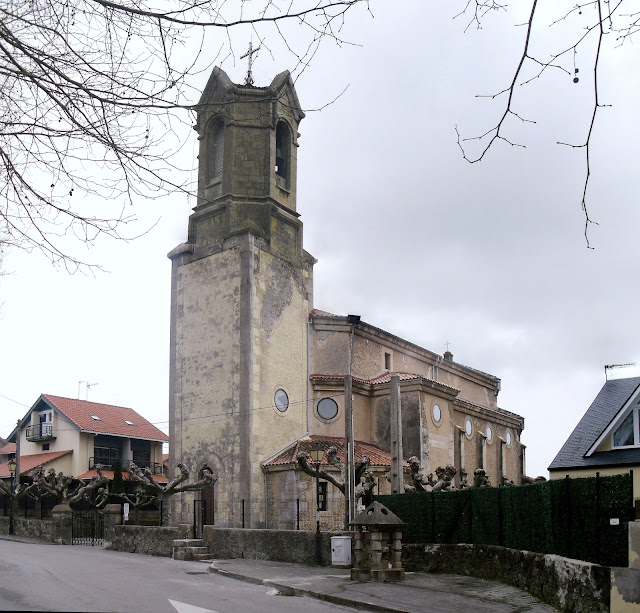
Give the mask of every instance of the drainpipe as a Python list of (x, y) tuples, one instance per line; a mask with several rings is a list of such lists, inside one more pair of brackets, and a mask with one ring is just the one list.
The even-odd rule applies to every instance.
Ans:
[(261, 467), (263, 472), (264, 482), (264, 503), (265, 529), (268, 529), (268, 492), (267, 473), (265, 465), (263, 460), (261, 463)]
[(310, 371), (310, 339), (311, 333), (310, 331), (312, 318), (309, 315), (307, 325), (307, 383), (306, 422), (306, 431), (309, 432), (310, 426), (311, 394)]

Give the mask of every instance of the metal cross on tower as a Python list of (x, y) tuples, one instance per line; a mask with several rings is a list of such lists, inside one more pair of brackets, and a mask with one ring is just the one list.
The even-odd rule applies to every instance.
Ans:
[(248, 51), (239, 59), (243, 59), (248, 57), (248, 70), (247, 74), (245, 78), (245, 85), (251, 86), (254, 82), (252, 74), (253, 55), (259, 51), (260, 47), (259, 45), (256, 49), (252, 49), (252, 43), (250, 40)]

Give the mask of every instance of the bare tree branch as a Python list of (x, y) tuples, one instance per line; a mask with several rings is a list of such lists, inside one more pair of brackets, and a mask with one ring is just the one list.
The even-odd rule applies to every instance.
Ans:
[[(203, 56), (204, 31), (220, 31), (223, 38), (215, 56), (205, 58), (208, 65), (232, 52), (230, 30), (244, 26), (260, 32), (260, 42), (266, 46), (270, 37), (284, 40), (302, 72), (325, 37), (344, 45), (339, 30), (348, 11), (360, 4), (368, 8), (368, 0), (263, 0), (253, 3), (231, 3), (224, 0), (67, 0), (31, 0), (27, 2), (0, 0), (0, 234), (5, 245), (39, 250), (71, 272), (86, 268), (84, 259), (76, 256), (72, 237), (89, 246), (104, 235), (121, 241), (134, 239), (132, 206), (141, 198), (152, 198), (171, 193), (191, 194), (189, 168), (180, 168), (175, 155), (191, 122), (195, 93), (189, 82)], [(283, 27), (288, 21), (309, 34), (299, 50), (287, 41)], [(192, 43), (198, 30), (202, 33), (200, 45)]]
[[(572, 144), (558, 140), (558, 144), (576, 149), (583, 149), (585, 157), (585, 170), (581, 199), (581, 206), (585, 221), (584, 232), (587, 248), (591, 248), (589, 237), (589, 226), (597, 223), (591, 218), (588, 207), (588, 194), (592, 168), (592, 141), (599, 109), (606, 106), (600, 100), (599, 70), (604, 49), (603, 43), (607, 34), (613, 34), (618, 47), (630, 42), (640, 27), (640, 12), (622, 13), (625, 0), (590, 0), (564, 9), (560, 16), (549, 21), (550, 28), (564, 22), (575, 26), (573, 31), (575, 35), (571, 40), (561, 39), (565, 43), (560, 51), (552, 52), (549, 59), (541, 59), (530, 52), (534, 35), (534, 20), (540, 11), (537, 0), (532, 0), (526, 27), (523, 49), (509, 85), (501, 91), (486, 97), (495, 99), (508, 94), (502, 113), (496, 125), (478, 136), (463, 138), (456, 125), (457, 142), (464, 159), (471, 163), (479, 162), (499, 140), (513, 146), (524, 147), (505, 136), (508, 129), (507, 119), (512, 116), (523, 122), (536, 123), (524, 118), (515, 111), (515, 100), (516, 86), (526, 85), (541, 77), (547, 69), (552, 68), (559, 70), (572, 77), (575, 84), (580, 80), (579, 69), (574, 63), (579, 49), (585, 48), (586, 52), (593, 58), (588, 61), (592, 64), (593, 103), (587, 124), (584, 143)], [(455, 17), (468, 16), (467, 28), (474, 23), (480, 29), (482, 21), (489, 13), (506, 10), (506, 6), (490, 0), (467, 0), (463, 8)], [(475, 155), (470, 154), (465, 146), (470, 140), (483, 143), (480, 152)], [(525, 66), (538, 66), (538, 71), (529, 78), (522, 78)], [(574, 65), (570, 68), (566, 65), (572, 61)], [(562, 11), (560, 3), (557, 10)]]

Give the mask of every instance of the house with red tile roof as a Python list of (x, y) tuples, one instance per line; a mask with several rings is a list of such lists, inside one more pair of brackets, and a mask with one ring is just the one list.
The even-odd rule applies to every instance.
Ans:
[[(101, 465), (107, 477), (113, 477), (114, 462), (120, 459), (124, 479), (130, 462), (144, 468), (150, 468), (157, 480), (166, 481), (162, 468), (162, 458), (163, 444), (168, 441), (168, 436), (134, 410), (129, 408), (42, 394), (20, 421), (7, 440), (14, 449), (19, 440), (19, 474), (29, 474), (36, 468), (52, 469), (82, 479), (88, 479), (96, 474), (96, 465)], [(0, 479), (9, 477), (8, 465), (0, 463)]]

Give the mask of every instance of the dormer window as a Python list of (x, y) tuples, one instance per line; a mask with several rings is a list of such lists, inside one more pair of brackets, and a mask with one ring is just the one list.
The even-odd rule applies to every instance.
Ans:
[(102, 421), (101, 418), (94, 414), (90, 414), (90, 416), (93, 420), (98, 421)]
[(281, 121), (277, 123), (276, 132), (276, 141), (275, 164), (276, 182), (281, 187), (288, 188), (289, 183), (291, 147), (291, 136), (289, 128), (285, 122)]

